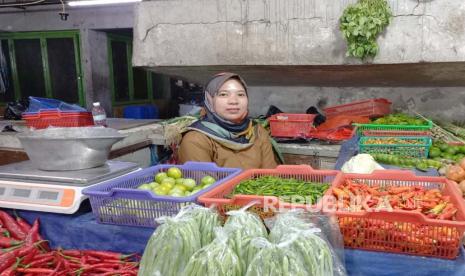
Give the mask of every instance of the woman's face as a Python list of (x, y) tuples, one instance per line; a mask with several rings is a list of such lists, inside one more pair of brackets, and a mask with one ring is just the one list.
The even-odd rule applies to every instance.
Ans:
[(215, 112), (221, 117), (225, 119), (234, 123), (239, 123), (247, 116), (248, 110), (248, 98), (245, 89), (242, 85), (241, 82), (235, 79), (230, 79), (223, 84), (220, 88), (218, 92), (212, 99), (212, 106)]

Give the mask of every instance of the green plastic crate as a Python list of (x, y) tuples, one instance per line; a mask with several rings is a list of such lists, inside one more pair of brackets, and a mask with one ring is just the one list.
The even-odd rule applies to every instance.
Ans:
[(362, 135), (364, 130), (371, 130), (392, 131), (394, 132), (399, 131), (417, 131), (421, 132), (431, 130), (433, 126), (433, 125), (432, 121), (428, 120), (426, 120), (428, 124), (426, 125), (421, 126), (415, 125), (393, 125), (371, 124), (360, 124), (354, 123), (353, 125), (357, 127), (357, 134)]
[[(359, 153), (378, 153), (409, 157), (418, 158), (428, 158), (429, 150), (432, 144), (432, 141), (430, 137), (386, 137), (372, 136), (370, 137), (361, 137), (359, 141)], [(367, 144), (367, 141), (371, 139), (377, 139), (386, 140), (390, 139), (409, 140), (413, 140), (421, 142), (417, 144)]]

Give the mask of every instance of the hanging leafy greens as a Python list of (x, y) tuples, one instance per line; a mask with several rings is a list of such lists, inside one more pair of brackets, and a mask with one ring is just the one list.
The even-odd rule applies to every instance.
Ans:
[(345, 9), (341, 18), (340, 19), (340, 29), (347, 41), (348, 45), (348, 50), (346, 55), (356, 57), (363, 60), (368, 57), (375, 57), (378, 52), (378, 46), (376, 42), (377, 37), (387, 26), (390, 22), (392, 15), (391, 10), (386, 0), (359, 0), (356, 4), (350, 5)]

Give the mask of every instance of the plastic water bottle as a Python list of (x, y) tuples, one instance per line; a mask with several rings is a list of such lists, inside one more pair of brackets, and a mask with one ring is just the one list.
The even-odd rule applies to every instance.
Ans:
[(95, 102), (93, 103), (92, 114), (95, 126), (102, 126), (106, 127), (107, 126), (106, 121), (106, 113), (102, 106), (101, 107), (100, 102)]

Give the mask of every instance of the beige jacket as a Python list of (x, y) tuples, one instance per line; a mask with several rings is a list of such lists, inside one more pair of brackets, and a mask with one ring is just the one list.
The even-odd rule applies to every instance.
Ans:
[(247, 169), (256, 168), (275, 168), (277, 164), (267, 132), (263, 127), (258, 126), (257, 136), (253, 145), (245, 150), (236, 151), (228, 148), (220, 144), (204, 134), (197, 131), (192, 130), (186, 133), (183, 138), (179, 147), (178, 156), (180, 163), (183, 163), (187, 161), (192, 161), (213, 162), (222, 167), (227, 167)]

